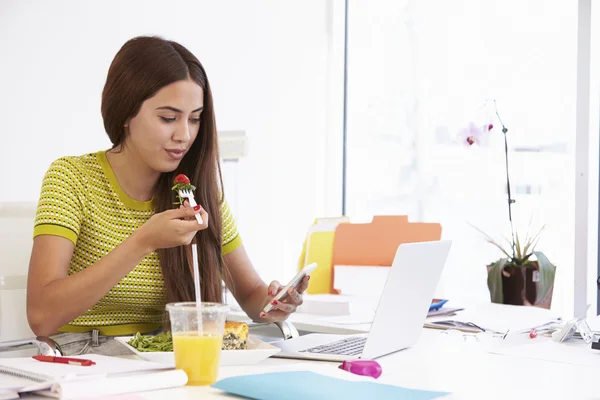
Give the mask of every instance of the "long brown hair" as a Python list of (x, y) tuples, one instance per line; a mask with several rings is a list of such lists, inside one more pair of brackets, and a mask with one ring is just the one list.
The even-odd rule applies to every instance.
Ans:
[[(171, 189), (175, 175), (181, 173), (187, 175), (196, 189), (195, 197), (209, 215), (209, 225), (207, 229), (198, 232), (196, 236), (201, 281), (202, 301), (222, 302), (221, 284), (223, 273), (223, 259), (221, 254), (222, 238), (222, 226), (220, 212), (223, 188), (218, 149), (218, 142), (211, 89), (204, 68), (196, 57), (182, 45), (157, 37), (135, 37), (126, 42), (116, 55), (109, 69), (103, 92), (101, 109), (105, 129), (114, 147), (123, 145), (126, 135), (124, 126), (127, 120), (137, 115), (143, 102), (162, 88), (176, 81), (191, 79), (202, 87), (204, 96), (203, 110), (198, 135), (176, 171), (161, 174), (155, 197), (156, 213), (174, 208), (174, 194)], [(157, 249), (165, 285), (167, 302), (180, 301), (191, 301), (195, 299), (192, 273), (184, 246), (167, 249)]]

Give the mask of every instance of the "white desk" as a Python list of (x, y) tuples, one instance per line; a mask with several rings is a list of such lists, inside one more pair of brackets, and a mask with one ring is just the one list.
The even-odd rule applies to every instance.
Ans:
[[(516, 398), (520, 399), (557, 398), (569, 399), (600, 398), (598, 378), (600, 374), (600, 351), (598, 351), (598, 367), (588, 367), (512, 356), (491, 354), (485, 351), (485, 346), (491, 344), (472, 340), (463, 341), (463, 335), (453, 335), (439, 330), (423, 329), (419, 342), (412, 348), (378, 359), (383, 368), (383, 375), (376, 381), (418, 389), (451, 392), (446, 398), (477, 398)], [(340, 363), (332, 363), (271, 358), (258, 365), (242, 367), (225, 367), (220, 370), (220, 378), (237, 375), (265, 372), (265, 368), (280, 366), (304, 366), (308, 368), (327, 369), (337, 374), (349, 374), (336, 368)], [(325, 322), (322, 318), (316, 318), (309, 315), (298, 313), (289, 318), (299, 330), (323, 333), (360, 333), (369, 331), (370, 324), (338, 325)], [(143, 399), (178, 398), (229, 398), (231, 397), (213, 388), (186, 387), (170, 390), (141, 394)], [(516, 340), (533, 346), (542, 345), (550, 338), (540, 336), (534, 340), (523, 335)], [(232, 316), (244, 320), (244, 313), (232, 312)], [(597, 352), (580, 340), (579, 343), (591, 352)]]
[[(598, 375), (600, 371), (600, 360), (598, 368), (593, 368), (484, 353), (478, 343), (457, 343), (456, 338), (435, 330), (424, 329), (419, 343), (415, 347), (378, 359), (384, 371), (378, 381), (413, 388), (453, 392), (447, 399), (497, 399), (503, 398), (528, 399), (553, 398), (574, 399), (600, 398)], [(186, 387), (175, 389), (141, 393), (140, 398), (149, 400), (171, 398), (184, 399), (234, 398), (209, 387)], [(220, 378), (237, 375), (263, 372), (265, 367), (279, 365), (303, 364), (307, 367), (326, 368), (336, 369), (338, 363), (329, 363), (279, 359), (271, 358), (257, 366), (237, 367), (225, 367), (220, 370)], [(537, 338), (536, 341), (550, 340), (546, 338)]]
[[(600, 351), (592, 350), (581, 339), (578, 343), (594, 354), (598, 352), (598, 366), (590, 367), (531, 359), (516, 356), (498, 355), (485, 352), (485, 346), (491, 342), (470, 340), (464, 341), (462, 335), (450, 334), (439, 330), (423, 329), (419, 342), (411, 348), (377, 359), (383, 368), (383, 375), (376, 381), (410, 388), (448, 392), (453, 393), (447, 399), (499, 399), (503, 398), (518, 399), (577, 399), (600, 398), (598, 378), (600, 374)], [(256, 365), (220, 368), (219, 378), (264, 372), (275, 367), (285, 368), (300, 366), (320, 372), (347, 375), (337, 368), (340, 363), (333, 363), (271, 358)], [(238, 398), (209, 387), (183, 387), (174, 389), (139, 393), (135, 399), (154, 400), (159, 399)], [(297, 314), (292, 317), (300, 331), (314, 326), (318, 332), (363, 332), (369, 329), (368, 325), (351, 325), (337, 326), (310, 318), (306, 315)], [(533, 340), (523, 335), (518, 337), (518, 341), (533, 346), (542, 345), (551, 339), (541, 336)], [(487, 340), (502, 342), (499, 338)], [(274, 334), (277, 328), (272, 327)]]

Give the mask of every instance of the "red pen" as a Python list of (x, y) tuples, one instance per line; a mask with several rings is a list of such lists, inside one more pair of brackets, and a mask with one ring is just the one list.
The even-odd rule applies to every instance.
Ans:
[(43, 362), (60, 363), (73, 365), (86, 366), (90, 366), (96, 364), (93, 360), (81, 359), (65, 357), (48, 356), (42, 355), (37, 355), (32, 357), (37, 360)]

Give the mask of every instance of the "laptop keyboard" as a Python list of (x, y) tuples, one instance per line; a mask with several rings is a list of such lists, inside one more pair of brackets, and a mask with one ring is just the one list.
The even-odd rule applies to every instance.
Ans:
[(302, 352), (313, 353), (342, 355), (355, 356), (361, 354), (366, 342), (366, 337), (352, 337), (323, 345), (316, 346), (299, 351)]

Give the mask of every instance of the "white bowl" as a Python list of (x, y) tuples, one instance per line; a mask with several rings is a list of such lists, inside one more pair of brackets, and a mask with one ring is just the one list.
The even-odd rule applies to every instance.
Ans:
[[(281, 351), (281, 349), (249, 336), (247, 350), (223, 350), (221, 353), (220, 366), (225, 366), (248, 365), (255, 364)], [(116, 340), (120, 342), (137, 355), (145, 360), (165, 364), (170, 366), (174, 366), (174, 352), (141, 352), (131, 346), (127, 343), (133, 336), (127, 337), (115, 337)]]

